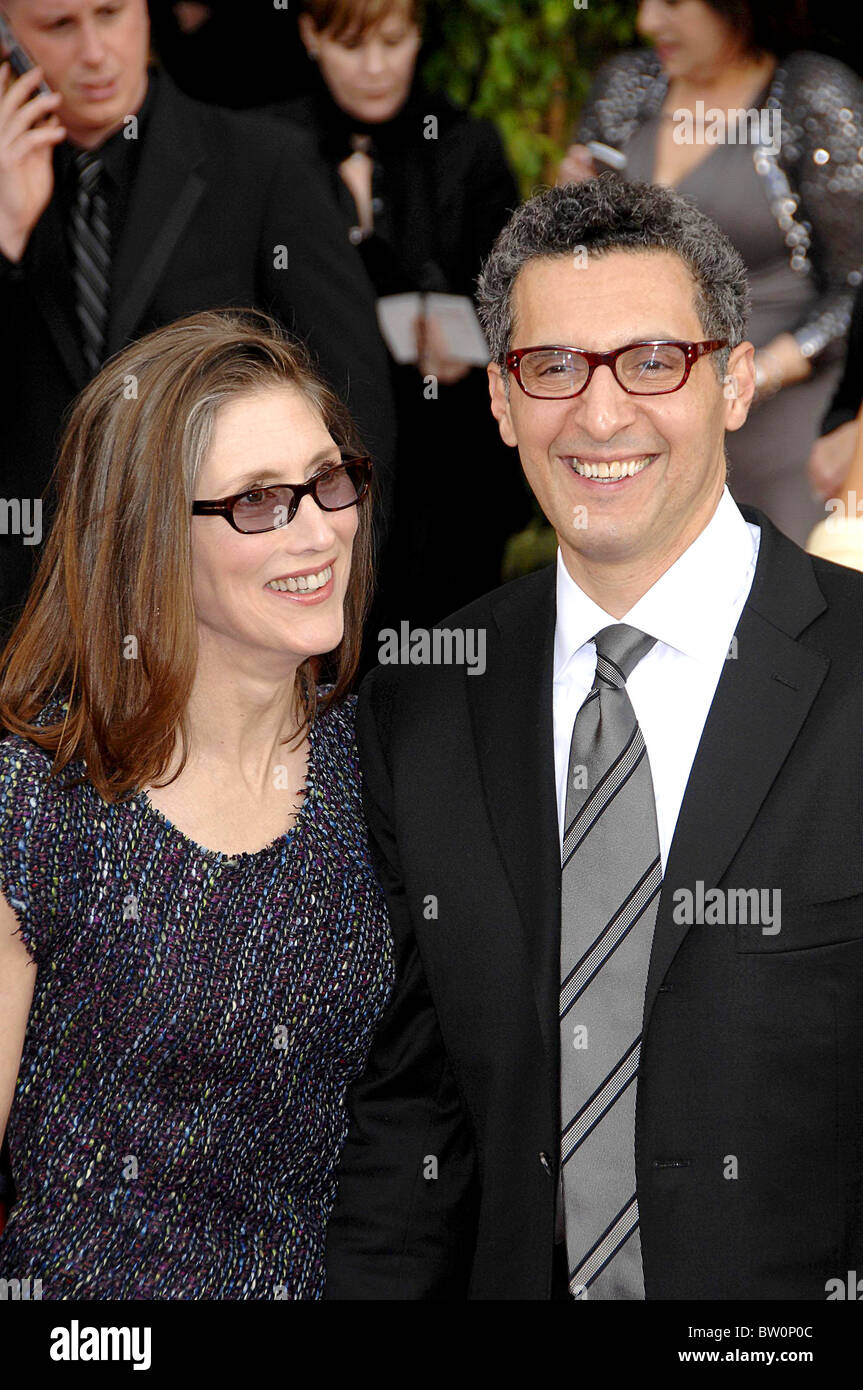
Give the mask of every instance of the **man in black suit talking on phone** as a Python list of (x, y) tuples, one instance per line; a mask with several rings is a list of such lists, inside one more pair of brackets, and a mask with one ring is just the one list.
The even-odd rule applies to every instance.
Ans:
[[(0, 0), (0, 7), (19, 44), (38, 66), (17, 79), (7, 63), (0, 66), (0, 494), (5, 499), (38, 499), (47, 483), (65, 410), (106, 358), (137, 336), (195, 310), (233, 305), (266, 308), (309, 344), (331, 385), (351, 406), (370, 449), (386, 470), (393, 446), (393, 420), (386, 352), (377, 327), (373, 294), (355, 249), (346, 241), (328, 195), (306, 161), (300, 135), (289, 139), (276, 123), (196, 103), (180, 92), (165, 72), (148, 69), (149, 24), (145, 0)], [(14, 534), (0, 536), (0, 623), (24, 594), (34, 550)], [(35, 94), (43, 80), (52, 93)]]
[[(673, 191), (604, 177), (544, 192), (515, 211), (480, 276), (479, 304), (490, 347), (491, 408), (558, 538), (557, 563), (501, 588), (444, 621), (448, 657), (424, 665), (418, 646), (372, 672), (361, 689), (357, 721), (366, 811), (398, 948), (396, 990), (349, 1103), (351, 1119), (328, 1236), (326, 1297), (338, 1299), (827, 1300), (863, 1266), (863, 642), (863, 575), (806, 555), (757, 510), (737, 508), (726, 486), (725, 432), (744, 424), (754, 385), (744, 263), (717, 226)], [(483, 652), (482, 663), (459, 663), (458, 652)]]

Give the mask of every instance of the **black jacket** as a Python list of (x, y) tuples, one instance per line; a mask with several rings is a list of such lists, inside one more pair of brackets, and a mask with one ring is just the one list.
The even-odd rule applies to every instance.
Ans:
[[(112, 264), (112, 306), (107, 347), (109, 355), (150, 330), (198, 310), (230, 306), (266, 308), (305, 339), (318, 358), (324, 374), (352, 408), (366, 445), (384, 468), (391, 468), (395, 428), (386, 349), (377, 327), (373, 294), (355, 250), (344, 240), (339, 219), (300, 132), (290, 139), (275, 122), (200, 104), (183, 95), (165, 73), (159, 71), (124, 223)], [(0, 487), (3, 497), (39, 497), (48, 480), (65, 411), (88, 380), (77, 331), (65, 234), (57, 191), (33, 233), (19, 266), (0, 258)], [(0, 603), (8, 603), (28, 580), (27, 558), (36, 549), (0, 537), (0, 575), (6, 580)], [(278, 246), (287, 248), (287, 269), (276, 269)]]
[(267, 113), (305, 131), (313, 143), (332, 193), (340, 205), (347, 229), (357, 220), (353, 199), (338, 172), (338, 165), (352, 153), (351, 136), (356, 132), (369, 136), (374, 167), (373, 193), (379, 198), (374, 234), (360, 244), (360, 250), (378, 295), (420, 290), (473, 296), (476, 278), (496, 237), (521, 199), (497, 130), (491, 121), (474, 118), (453, 104), (443, 93), (429, 91), (417, 75), (403, 107), (391, 121), (374, 124), (360, 122), (338, 108), (316, 69), (309, 92), (302, 97), (267, 108)]
[[(745, 509), (763, 532), (754, 582), (737, 627), (737, 656), (725, 664), (691, 771), (664, 875), (647, 982), (636, 1118), (637, 1187), (647, 1299), (825, 1299), (825, 1281), (863, 1267), (863, 649), (860, 639), (863, 575), (806, 555), (757, 511)], [(362, 686), (357, 719), (368, 815), (397, 944), (397, 986), (363, 1075), (350, 1092), (351, 1121), (327, 1246), (327, 1297), (338, 1299), (549, 1299), (551, 1292), (559, 1139), (559, 1024), (560, 861), (553, 758), (552, 703), (555, 572), (553, 566), (507, 585), (463, 610), (446, 625), (486, 630), (486, 671), (474, 676), (456, 665), (380, 667)], [(757, 924), (680, 926), (674, 919), (674, 891), (711, 887), (781, 889), (781, 931), (765, 935)]]

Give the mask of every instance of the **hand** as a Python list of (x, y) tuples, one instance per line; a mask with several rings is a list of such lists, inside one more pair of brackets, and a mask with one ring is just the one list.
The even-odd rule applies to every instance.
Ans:
[(586, 146), (579, 144), (573, 144), (569, 148), (560, 166), (556, 181), (558, 186), (568, 183), (577, 183), (597, 176), (599, 172)]
[(754, 359), (755, 369), (755, 392), (751, 405), (755, 408), (785, 388), (807, 379), (813, 373), (812, 361), (802, 353), (794, 337), (789, 333), (779, 333), (771, 342), (756, 350)]
[(467, 376), (470, 370), (470, 364), (447, 356), (447, 347), (445, 338), (438, 322), (433, 315), (419, 316), (414, 321), (420, 373), (424, 376), (433, 376), (443, 384), (453, 384)]
[(815, 441), (807, 465), (810, 484), (817, 495), (822, 498), (835, 496), (846, 479), (851, 468), (860, 430), (859, 422), (852, 419)]
[(38, 66), (16, 79), (7, 62), (0, 65), (0, 250), (10, 261), (20, 261), (33, 229), (50, 201), (54, 184), (52, 156), (53, 148), (65, 138), (66, 130), (55, 113), (62, 99), (59, 93), (32, 96), (44, 75)]

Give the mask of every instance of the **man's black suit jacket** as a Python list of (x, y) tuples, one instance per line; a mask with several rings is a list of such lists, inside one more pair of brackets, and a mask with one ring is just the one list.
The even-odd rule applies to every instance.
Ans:
[[(762, 533), (755, 578), (698, 747), (666, 866), (647, 983), (636, 1119), (637, 1190), (647, 1299), (825, 1299), (827, 1282), (863, 1265), (863, 573), (809, 557), (755, 510), (741, 509)], [(327, 1247), (329, 1299), (547, 1299), (551, 1292), (558, 1159), (560, 862), (552, 742), (552, 687), (556, 571), (551, 566), (476, 601), (445, 624), (487, 632), (487, 670), (480, 676), (454, 666), (379, 666), (363, 683), (357, 716), (366, 806), (397, 942), (398, 981), (363, 1075), (349, 1094), (351, 1121)], [(781, 931), (766, 934), (759, 923), (679, 925), (673, 893), (703, 887), (781, 890)]]
[[(268, 120), (200, 104), (183, 95), (166, 74), (159, 71), (129, 204), (112, 263), (112, 297), (107, 346), (108, 356), (154, 328), (201, 309), (256, 306), (268, 310), (308, 343), (328, 380), (353, 410), (368, 448), (386, 470), (392, 466), (395, 427), (386, 350), (377, 326), (374, 294), (356, 250), (345, 239), (341, 222), (302, 133)], [(16, 268), (0, 256), (0, 496), (39, 498), (48, 481), (65, 412), (88, 378), (78, 336), (64, 230), (56, 191)], [(17, 597), (29, 576), (29, 560), (35, 549), (0, 537), (0, 570), (7, 584), (0, 605)]]

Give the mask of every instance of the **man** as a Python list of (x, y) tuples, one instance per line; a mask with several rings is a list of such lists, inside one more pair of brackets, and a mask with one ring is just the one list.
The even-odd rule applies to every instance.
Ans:
[(496, 243), (480, 282), (493, 412), (559, 540), (557, 563), (491, 593), (442, 626), (486, 636), (484, 671), (454, 664), (380, 666), (363, 684), (358, 719), (368, 815), (398, 946), (398, 982), (363, 1078), (356, 1084), (328, 1248), (328, 1298), (435, 1299), (826, 1299), (829, 1281), (863, 1265), (863, 795), (861, 576), (809, 557), (756, 511), (740, 513), (725, 486), (724, 431), (742, 426), (753, 391), (753, 346), (744, 340), (747, 293), (742, 261), (718, 228), (673, 191), (604, 178), (544, 192), (518, 209)]
[[(0, 67), (0, 489), (3, 499), (37, 499), (48, 481), (66, 408), (106, 358), (144, 332), (198, 309), (249, 304), (269, 310), (308, 342), (330, 383), (352, 407), (370, 450), (387, 466), (394, 428), (386, 352), (377, 328), (373, 292), (317, 175), (312, 174), (300, 139), (261, 119), (197, 104), (182, 94), (164, 72), (148, 71), (149, 27), (145, 0), (2, 0), (16, 38), (40, 67), (15, 80), (8, 63)], [(19, 600), (30, 577), (29, 559), (39, 549), (8, 535), (0, 537), (0, 609)], [(43, 77), (53, 94), (34, 95)]]

